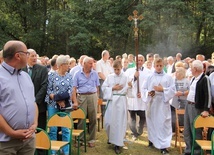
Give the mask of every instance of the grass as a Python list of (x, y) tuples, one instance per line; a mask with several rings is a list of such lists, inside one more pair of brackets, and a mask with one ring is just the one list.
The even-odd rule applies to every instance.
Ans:
[[(150, 148), (146, 146), (148, 146), (147, 133), (146, 131), (140, 136), (138, 140), (134, 141), (131, 140), (131, 138), (130, 131), (128, 131), (127, 137), (126, 137), (129, 141), (125, 143), (128, 148), (128, 150), (126, 150), (122, 149), (122, 151), (121, 155), (161, 155), (160, 150), (159, 150), (155, 148)], [(85, 154), (84, 150), (84, 147), (82, 146), (80, 150), (81, 150), (81, 155), (115, 155), (114, 148), (114, 146), (110, 144), (111, 145), (107, 144), (107, 137), (104, 129), (101, 129), (99, 133), (98, 131), (96, 137), (97, 139), (95, 144), (97, 145), (93, 148), (91, 148), (87, 147), (87, 151)], [(172, 139), (171, 146), (168, 150), (169, 150), (170, 155), (179, 155), (179, 147), (174, 147), (174, 140), (173, 140)], [(76, 154), (77, 149), (73, 149), (73, 153)], [(173, 138), (174, 139), (174, 136)]]

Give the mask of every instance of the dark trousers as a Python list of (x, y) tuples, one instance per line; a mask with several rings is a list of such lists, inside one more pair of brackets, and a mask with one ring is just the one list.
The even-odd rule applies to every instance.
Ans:
[[(99, 80), (100, 84), (99, 89), (99, 97), (101, 100), (102, 98), (104, 102), (107, 101), (103, 99), (103, 93), (101, 88), (103, 84), (104, 80), (100, 79)], [(105, 106), (107, 105), (101, 105), (101, 110), (102, 116), (104, 116), (105, 110)]]
[[(143, 132), (143, 128), (145, 124), (146, 120), (145, 113), (145, 111), (138, 110), (136, 111), (129, 110), (130, 116), (130, 120), (129, 125), (130, 129), (135, 137), (136, 137), (140, 136)], [(136, 119), (138, 115), (139, 117), (139, 121), (137, 124)]]

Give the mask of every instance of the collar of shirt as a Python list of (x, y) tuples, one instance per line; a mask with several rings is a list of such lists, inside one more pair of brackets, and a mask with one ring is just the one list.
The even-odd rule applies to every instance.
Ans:
[(159, 73), (155, 71), (153, 72), (158, 75), (163, 75), (165, 73), (163, 71), (159, 72)]
[(195, 77), (194, 81), (195, 80), (197, 80), (198, 81), (201, 77), (203, 73), (203, 71), (199, 76)]
[(28, 70), (30, 67), (32, 70), (33, 66), (31, 66), (27, 65)]
[(114, 73), (114, 76), (119, 77), (121, 77), (123, 73), (121, 69), (121, 71), (119, 75), (118, 75)]
[[(140, 67), (138, 67), (138, 71), (143, 71), (144, 69), (144, 67), (142, 66)], [(135, 69), (137, 69), (136, 65), (133, 69), (137, 70)], [(127, 69), (128, 69), (128, 68), (127, 67)]]
[[(83, 70), (83, 66), (81, 69), (81, 73), (84, 74), (85, 74)], [(90, 71), (90, 75), (92, 72), (92, 68)]]
[(4, 62), (2, 63), (2, 67), (6, 70), (12, 75), (17, 71), (17, 73), (20, 73), (21, 71), (21, 69), (18, 70)]
[(105, 62), (102, 58), (101, 61), (104, 63), (108, 63), (107, 59)]

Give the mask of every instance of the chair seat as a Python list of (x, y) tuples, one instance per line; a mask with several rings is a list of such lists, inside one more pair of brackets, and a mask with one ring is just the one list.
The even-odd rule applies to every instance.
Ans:
[(72, 136), (80, 136), (80, 134), (84, 132), (84, 130), (74, 129), (73, 128)]
[(44, 147), (36, 146), (36, 149), (46, 150), (46, 147)]
[(197, 144), (204, 150), (211, 150), (211, 141), (207, 140), (196, 140)]
[(51, 141), (51, 149), (54, 150), (59, 150), (64, 146), (70, 143), (63, 141)]

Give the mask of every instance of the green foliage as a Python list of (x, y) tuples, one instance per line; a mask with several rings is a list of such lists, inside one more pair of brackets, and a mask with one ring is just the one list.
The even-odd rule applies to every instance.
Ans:
[(113, 57), (119, 54), (128, 53), (134, 53), (135, 49), (134, 36), (134, 22), (128, 20), (128, 16), (133, 16), (133, 10), (138, 10), (138, 15), (142, 14), (145, 18), (141, 21), (138, 21), (139, 35), (139, 51), (143, 54), (150, 52), (158, 53), (163, 56), (174, 55), (178, 51), (189, 57), (199, 52), (209, 57), (214, 46), (214, 4), (213, 0), (169, 0), (140, 0), (136, 1), (130, 0), (45, 0), (2, 0), (0, 4), (0, 36), (1, 34), (0, 46), (2, 47), (6, 41), (12, 39), (21, 40), (25, 42), (29, 48), (34, 48), (40, 55), (67, 54), (77, 58), (82, 54), (86, 54), (92, 56), (96, 59), (100, 59), (100, 55), (103, 49), (108, 49)]

